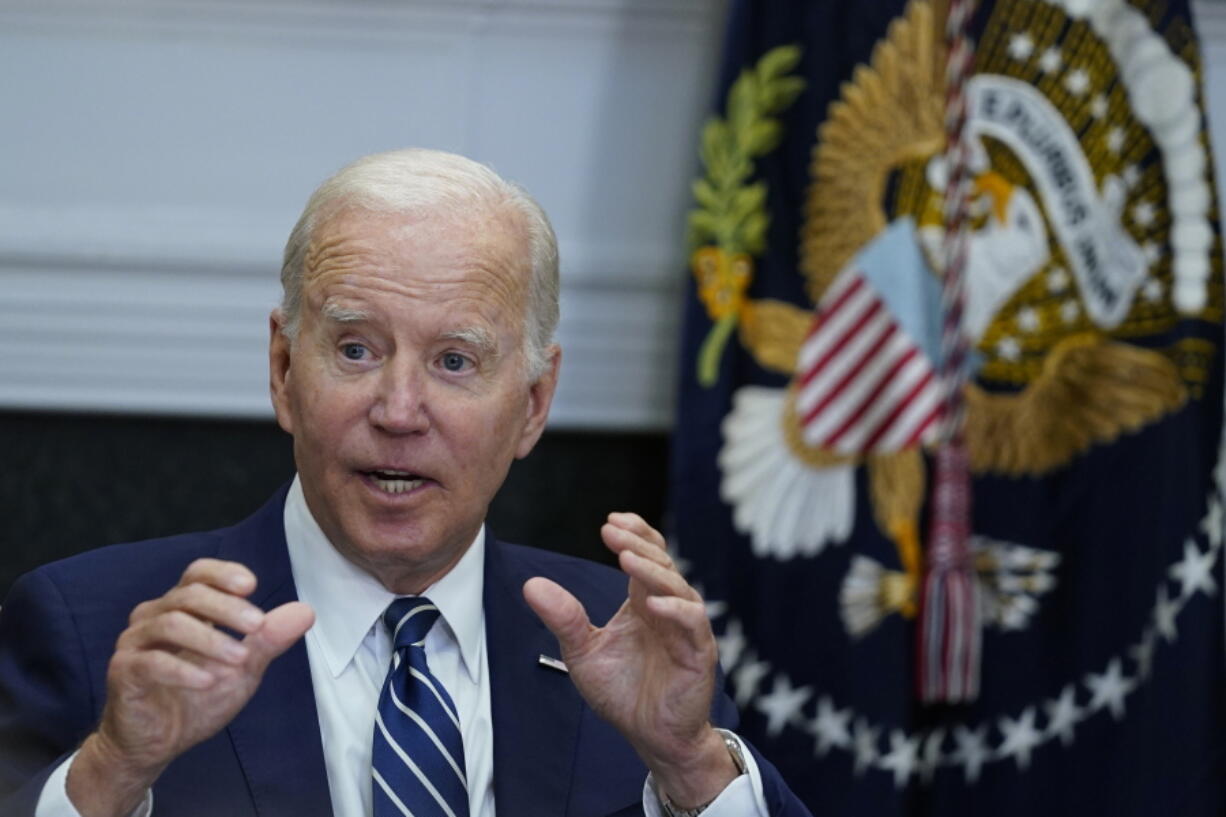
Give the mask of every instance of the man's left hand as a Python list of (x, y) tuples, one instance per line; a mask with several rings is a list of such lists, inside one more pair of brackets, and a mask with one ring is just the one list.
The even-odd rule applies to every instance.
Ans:
[(537, 576), (524, 584), (525, 599), (559, 641), (572, 679), (590, 706), (624, 735), (650, 769), (660, 790), (678, 807), (691, 808), (711, 802), (739, 773), (721, 737), (708, 722), (718, 651), (701, 596), (684, 580), (666, 551), (663, 536), (634, 513), (612, 513), (600, 532), (605, 545), (617, 555), (621, 569), (630, 577), (628, 598), (604, 628), (593, 627), (580, 601), (554, 582)]

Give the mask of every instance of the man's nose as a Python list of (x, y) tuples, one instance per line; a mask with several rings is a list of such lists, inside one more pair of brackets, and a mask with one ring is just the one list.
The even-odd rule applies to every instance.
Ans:
[(371, 423), (386, 432), (397, 434), (422, 433), (430, 428), (429, 411), (427, 405), (427, 378), (417, 365), (396, 365), (392, 363), (380, 369), (378, 389), (369, 413)]

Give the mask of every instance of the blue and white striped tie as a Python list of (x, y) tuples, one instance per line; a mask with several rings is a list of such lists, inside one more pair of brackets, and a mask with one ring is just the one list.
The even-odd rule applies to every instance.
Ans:
[(383, 686), (376, 713), (372, 757), (373, 817), (436, 817), (469, 817), (464, 757), (457, 708), (442, 685), (429, 670), (423, 645), (427, 633), (440, 615), (438, 609), (425, 597), (404, 597), (391, 602), (383, 618), (394, 638), (392, 663)]

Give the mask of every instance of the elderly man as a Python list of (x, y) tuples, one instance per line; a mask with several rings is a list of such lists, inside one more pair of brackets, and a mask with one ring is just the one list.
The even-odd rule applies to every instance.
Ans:
[(229, 529), (96, 550), (23, 576), (0, 613), (0, 790), (4, 815), (483, 815), (728, 814), (804, 813), (768, 763), (712, 723), (733, 722), (732, 706), (716, 689), (716, 650), (701, 599), (674, 569), (659, 534), (633, 514), (612, 514), (600, 534), (624, 572), (492, 540), (482, 526), (487, 507), (514, 459), (528, 454), (543, 431), (558, 375), (556, 244), (546, 216), (527, 195), (475, 162), (436, 151), (406, 150), (364, 158), (318, 188), (288, 240), (282, 274), (284, 302), (271, 316), (270, 381), (277, 422), (292, 435), (298, 477), (249, 519)]

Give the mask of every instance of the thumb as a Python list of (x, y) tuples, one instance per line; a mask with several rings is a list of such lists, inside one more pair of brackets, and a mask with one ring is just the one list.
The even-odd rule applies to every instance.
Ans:
[(309, 606), (301, 602), (288, 602), (268, 612), (260, 628), (246, 636), (243, 643), (251, 650), (251, 659), (261, 670), (301, 638), (314, 623), (316, 615)]
[(525, 600), (545, 625), (558, 640), (565, 657), (581, 650), (593, 628), (582, 604), (569, 592), (553, 581), (540, 577), (535, 577), (526, 582), (523, 589)]

